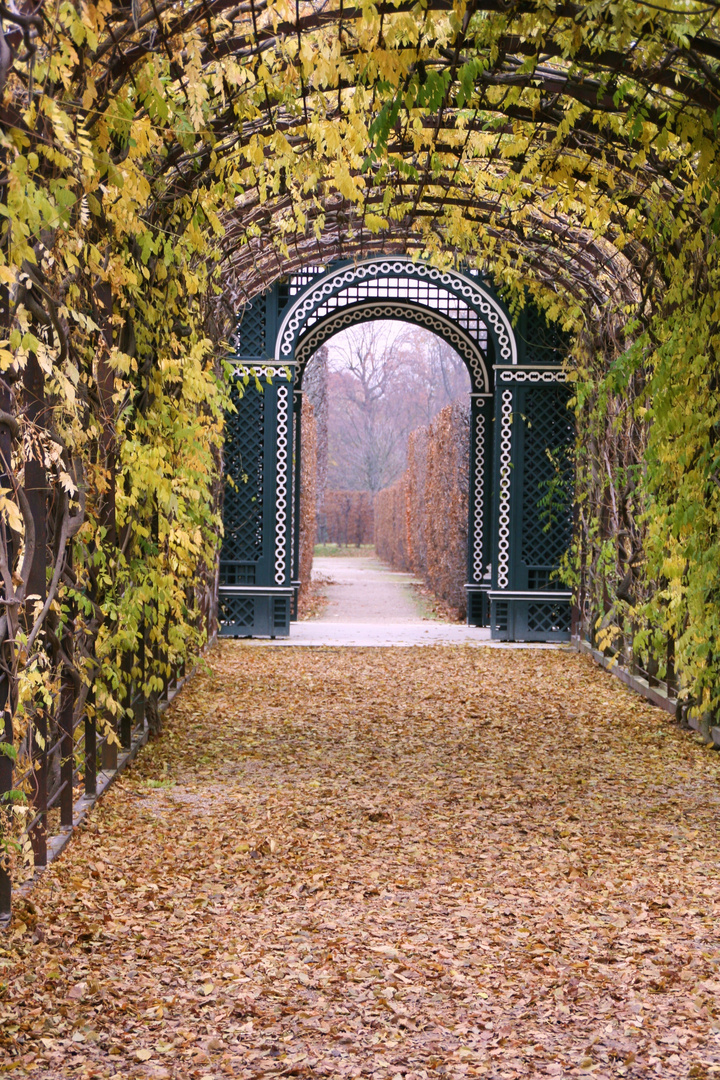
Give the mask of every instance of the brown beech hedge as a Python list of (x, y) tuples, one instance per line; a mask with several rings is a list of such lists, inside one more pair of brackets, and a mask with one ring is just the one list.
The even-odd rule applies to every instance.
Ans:
[(409, 571), (422, 578), (437, 596), (462, 615), (465, 611), (464, 583), (466, 579), (469, 454), (469, 409), (466, 402), (456, 402), (441, 411), (429, 425), (413, 432), (409, 438), (407, 470), (395, 484), (378, 493), (375, 503), (375, 542), (378, 555), (397, 569)]

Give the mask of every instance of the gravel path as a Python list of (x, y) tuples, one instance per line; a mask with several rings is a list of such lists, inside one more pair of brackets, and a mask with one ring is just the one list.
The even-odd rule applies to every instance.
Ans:
[(422, 624), (422, 616), (410, 585), (413, 575), (390, 570), (373, 557), (315, 557), (313, 564), (313, 577), (332, 581), (324, 589), (328, 602), (321, 621), (358, 624), (380, 624), (390, 622), (397, 624)]
[(491, 631), (423, 616), (423, 600), (411, 589), (412, 575), (391, 570), (374, 557), (314, 557), (313, 576), (318, 580), (331, 582), (323, 587), (328, 602), (318, 618), (291, 624), (290, 638), (279, 638), (272, 642), (276, 646), (325, 646), (368, 647), (487, 644)]

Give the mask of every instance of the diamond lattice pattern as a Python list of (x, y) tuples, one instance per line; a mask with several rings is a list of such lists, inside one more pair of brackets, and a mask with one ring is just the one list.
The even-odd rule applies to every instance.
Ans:
[[(526, 393), (524, 412), (526, 420), (524, 458), (523, 506), (522, 519), (522, 558), (526, 566), (555, 568), (570, 543), (572, 528), (572, 511), (569, 493), (571, 489), (571, 458), (566, 449), (572, 445), (574, 434), (572, 414), (567, 408), (568, 389), (565, 385), (534, 387)], [(542, 503), (550, 491), (552, 495), (549, 507)], [(555, 482), (559, 476), (562, 482), (560, 488)]]
[(254, 602), (252, 598), (228, 595), (221, 595), (219, 599), (219, 606), (220, 622), (224, 625), (230, 625), (238, 627), (251, 627), (254, 622)]
[(241, 398), (237, 386), (233, 390), (233, 399), (237, 412), (227, 416), (225, 450), (226, 480), (223, 515), (224, 533), (221, 562), (257, 561), (262, 555), (263, 488), (264, 396), (252, 386), (245, 387)]
[(264, 297), (260, 296), (246, 306), (241, 319), (237, 335), (237, 355), (244, 357), (265, 357), (266, 337), (266, 318)]
[(535, 633), (567, 633), (570, 629), (570, 610), (568, 604), (554, 603), (530, 603), (528, 607), (528, 629)]

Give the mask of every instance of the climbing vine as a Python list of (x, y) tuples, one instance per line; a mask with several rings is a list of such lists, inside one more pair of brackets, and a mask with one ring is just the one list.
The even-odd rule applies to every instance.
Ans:
[(720, 402), (717, 383), (719, 331), (717, 239), (710, 229), (694, 244), (689, 243), (678, 257), (669, 261), (669, 283), (646, 327), (625, 349), (626, 341), (607, 342), (578, 373), (577, 405), (580, 418), (579, 477), (581, 527), (574, 552), (576, 570), (583, 574), (586, 627), (602, 647), (616, 649), (634, 638), (635, 652), (667, 674), (666, 641), (674, 642), (674, 658), (685, 699), (698, 715), (715, 714), (720, 703), (719, 667), (715, 644), (718, 632), (718, 499)]

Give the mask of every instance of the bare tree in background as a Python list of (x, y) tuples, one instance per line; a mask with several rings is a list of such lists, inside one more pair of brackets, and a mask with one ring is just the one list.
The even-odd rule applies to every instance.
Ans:
[(404, 366), (409, 411), (413, 414), (411, 428), (430, 423), (445, 406), (457, 400), (466, 398), (470, 390), (469, 375), (464, 361), (447, 342), (427, 330), (410, 326), (406, 332), (404, 356), (408, 361)]
[(399, 409), (400, 353), (403, 343), (399, 337), (390, 338), (379, 322), (360, 324), (353, 332), (340, 335), (333, 344), (330, 381), (330, 466), (331, 486), (340, 487), (338, 481), (345, 477), (347, 482), (341, 486), (377, 492), (389, 482), (401, 466), (405, 431)]
[[(469, 393), (469, 377), (463, 361), (446, 343), (431, 333), (411, 325), (376, 321), (350, 328), (337, 336), (326, 347), (328, 354), (328, 488), (377, 491), (394, 481), (405, 470), (408, 436), (412, 430), (431, 421), (444, 406)], [(306, 375), (304, 383), (318, 416), (314, 390), (309, 390)]]

